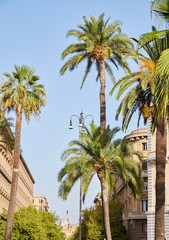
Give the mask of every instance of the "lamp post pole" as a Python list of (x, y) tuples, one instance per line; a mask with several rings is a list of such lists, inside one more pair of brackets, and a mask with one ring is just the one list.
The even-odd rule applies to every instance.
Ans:
[[(84, 118), (83, 113), (82, 111), (80, 114), (80, 116), (75, 115), (71, 115), (70, 120), (70, 124), (69, 129), (73, 129), (72, 120), (73, 116), (74, 117), (78, 118), (79, 122), (79, 136), (80, 134), (81, 129), (82, 131), (86, 130), (84, 128), (84, 123), (86, 118), (88, 117), (92, 117), (92, 122), (94, 122), (94, 119), (92, 115), (90, 114), (86, 115)], [(81, 222), (82, 218), (81, 220), (82, 216), (82, 177), (80, 177), (80, 198), (79, 213), (79, 240), (81, 240)]]

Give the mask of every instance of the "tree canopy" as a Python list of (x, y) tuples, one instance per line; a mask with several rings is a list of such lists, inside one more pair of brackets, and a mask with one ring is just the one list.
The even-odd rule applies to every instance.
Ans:
[[(16, 212), (14, 216), (14, 220), (12, 236), (11, 240), (56, 240), (54, 239), (60, 240), (64, 240), (65, 238), (64, 234), (61, 232), (61, 228), (57, 225), (55, 223), (58, 219), (55, 215), (54, 213), (44, 212), (38, 213), (36, 209), (30, 206), (29, 207), (25, 207), (20, 209)], [(5, 229), (6, 227), (7, 213), (5, 212), (0, 215), (0, 240), (4, 240)]]
[[(87, 208), (83, 211), (82, 222), (82, 240), (103, 240), (104, 238), (104, 230), (103, 223), (102, 210), (101, 203), (97, 203), (95, 206), (88, 209)], [(122, 207), (120, 202), (118, 198), (115, 198), (110, 201), (109, 207), (110, 219), (110, 223), (112, 239), (115, 240), (128, 240), (129, 238), (127, 234), (127, 232), (122, 222)], [(74, 240), (78, 238), (78, 228), (76, 232), (73, 237), (72, 235), (69, 240)]]
[(62, 76), (68, 69), (72, 71), (73, 70), (78, 67), (79, 63), (84, 62), (82, 61), (87, 60), (87, 65), (85, 73), (83, 78), (81, 88), (84, 82), (94, 63), (96, 64), (96, 68), (98, 71), (96, 79), (97, 81), (100, 76), (100, 73), (98, 64), (102, 58), (105, 62), (105, 68), (113, 81), (114, 79), (113, 73), (110, 64), (108, 63), (112, 63), (115, 67), (121, 66), (125, 69), (129, 70), (127, 63), (123, 60), (123, 56), (133, 51), (133, 46), (131, 40), (124, 34), (121, 31), (120, 25), (122, 24), (119, 20), (109, 24), (110, 17), (104, 22), (104, 14), (101, 14), (97, 19), (93, 16), (91, 16), (89, 21), (84, 15), (83, 19), (84, 21), (84, 25), (78, 25), (76, 29), (69, 30), (67, 34), (67, 37), (73, 36), (77, 38), (77, 42), (68, 46), (62, 53), (62, 59), (64, 59), (70, 55), (71, 57), (64, 65), (61, 69)]

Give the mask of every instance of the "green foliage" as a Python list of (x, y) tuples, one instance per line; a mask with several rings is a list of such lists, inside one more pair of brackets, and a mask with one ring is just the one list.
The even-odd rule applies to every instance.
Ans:
[(42, 105), (43, 106), (45, 106), (46, 102), (46, 94), (43, 85), (38, 83), (39, 79), (39, 75), (35, 75), (35, 71), (33, 68), (29, 68), (28, 66), (23, 65), (20, 67), (15, 65), (15, 70), (12, 74), (12, 75), (8, 73), (4, 73), (4, 74), (7, 78), (3, 83), (2, 81), (1, 90), (0, 88), (1, 98), (1, 105), (2, 109), (9, 111), (14, 109), (17, 111), (18, 107), (20, 107), (23, 112), (25, 116), (28, 122), (31, 115), (38, 116), (40, 115)]
[[(142, 56), (138, 55), (137, 61), (138, 60), (144, 64), (140, 68), (140, 72), (131, 73), (125, 76), (116, 83), (110, 93), (111, 95), (118, 87), (117, 100), (123, 97), (117, 110), (116, 120), (121, 112), (122, 116), (123, 116), (122, 129), (127, 129), (129, 123), (134, 113), (138, 110), (139, 114), (138, 119), (138, 127), (141, 116), (146, 108), (150, 110), (151, 108), (152, 122), (152, 131), (154, 131), (157, 125), (157, 121), (161, 119), (168, 114), (168, 99), (169, 83), (168, 78), (169, 74), (168, 67), (169, 37), (169, 33), (167, 33), (162, 37), (157, 37), (157, 31), (152, 32), (141, 36), (139, 41), (137, 41), (138, 45), (144, 49), (149, 58)], [(147, 118), (144, 118), (144, 122), (147, 123)], [(152, 29), (155, 30), (155, 28)]]
[(126, 35), (122, 33), (120, 28), (121, 22), (116, 20), (114, 23), (109, 24), (109, 19), (106, 21), (104, 21), (104, 14), (101, 14), (97, 19), (91, 16), (89, 21), (86, 17), (83, 17), (84, 25), (77, 26), (77, 29), (70, 30), (67, 34), (67, 37), (72, 36), (77, 37), (77, 42), (68, 46), (63, 52), (61, 58), (64, 59), (68, 56), (70, 57), (63, 66), (60, 71), (62, 75), (69, 69), (71, 71), (78, 67), (79, 63), (83, 62), (84, 60), (88, 61), (82, 82), (81, 88), (83, 86), (84, 82), (94, 63), (96, 64), (97, 73), (96, 80), (100, 77), (100, 73), (98, 67), (100, 58), (99, 56), (103, 57), (105, 64), (105, 68), (111, 79), (113, 82), (115, 79), (112, 70), (109, 63), (113, 64), (117, 68), (119, 66), (129, 71), (128, 65), (124, 59), (125, 55), (133, 51), (133, 46), (131, 41)]
[(2, 114), (4, 113), (0, 113), (0, 147), (4, 149), (5, 151), (9, 151), (11, 152), (13, 150), (14, 146), (14, 139), (13, 134), (14, 133), (10, 132), (11, 131), (10, 127), (13, 127), (12, 119), (11, 118), (5, 119), (4, 115)]
[(101, 234), (100, 226), (98, 225), (96, 220), (91, 217), (90, 216), (89, 221), (87, 224), (88, 231), (86, 236), (86, 240), (98, 240), (100, 238)]
[(112, 239), (115, 240), (128, 240), (129, 238), (127, 234), (127, 232), (125, 228), (122, 223), (122, 207), (118, 198), (116, 198), (110, 202), (110, 207), (109, 205), (110, 211), (110, 222), (112, 235)]
[[(104, 229), (102, 213), (102, 208), (100, 203), (96, 204), (95, 208), (86, 209), (83, 211), (82, 226), (82, 240), (87, 240), (85, 239), (92, 240), (103, 240), (104, 238)], [(110, 222), (112, 238), (112, 240), (128, 240), (129, 238), (126, 230), (122, 223), (122, 207), (119, 200), (116, 198), (112, 200), (111, 200), (109, 204)], [(78, 239), (78, 228), (74, 236), (72, 236), (70, 240), (73, 240)]]
[(82, 131), (80, 133), (80, 140), (75, 140), (70, 142), (70, 146), (62, 155), (62, 160), (66, 161), (65, 165), (60, 171), (58, 175), (58, 181), (61, 182), (59, 189), (59, 196), (66, 200), (69, 193), (77, 180), (83, 175), (83, 184), (82, 188), (83, 192), (83, 199), (84, 199), (91, 181), (95, 173), (97, 175), (101, 172), (108, 186), (110, 196), (114, 188), (114, 178), (115, 174), (121, 178), (125, 183), (129, 185), (135, 197), (139, 196), (143, 188), (143, 185), (140, 168), (137, 162), (131, 159), (131, 155), (135, 154), (133, 150), (132, 145), (129, 141), (123, 140), (113, 141), (116, 134), (119, 130), (118, 128), (113, 128), (112, 131), (108, 125), (105, 131), (101, 131), (101, 128), (91, 124), (90, 132), (86, 127), (86, 133)]
[(94, 208), (86, 209), (83, 211), (82, 226), (82, 240), (86, 239), (85, 238), (85, 236), (92, 237), (92, 234), (96, 235), (95, 234), (95, 229), (93, 228), (99, 229), (98, 236), (97, 235), (98, 239), (99, 240), (104, 238), (104, 233), (103, 235), (104, 229), (104, 227), (102, 214), (102, 210), (101, 206), (98, 208), (99, 205), (95, 205), (98, 207)]
[(161, 27), (163, 23), (163, 22), (166, 23), (166, 26), (169, 22), (169, 1), (167, 0), (155, 0), (151, 2), (151, 12), (155, 17), (155, 18), (158, 22)]
[(5, 212), (1, 213), (0, 218), (0, 240), (3, 240), (4, 238), (5, 231), (7, 218), (7, 214), (8, 213)]
[[(64, 240), (65, 238), (59, 226), (54, 223), (57, 219), (57, 217), (52, 213), (46, 212), (38, 213), (36, 209), (29, 206), (29, 207), (20, 209), (15, 213), (14, 220), (12, 236), (12, 240), (56, 240), (54, 239), (60, 240)], [(5, 230), (7, 217), (7, 213), (5, 212), (1, 214), (0, 223), (0, 229), (1, 227), (0, 236), (0, 240), (4, 239)]]
[[(69, 193), (76, 182), (79, 178), (83, 177), (82, 189), (83, 195), (83, 200), (84, 200), (90, 184), (95, 173), (100, 180), (101, 186), (102, 200), (107, 208), (107, 213), (108, 213), (108, 192), (110, 197), (115, 187), (114, 183), (115, 179), (115, 175), (121, 178), (124, 183), (129, 185), (135, 197), (139, 196), (142, 191), (143, 187), (143, 182), (141, 174), (141, 170), (139, 164), (130, 157), (134, 154), (131, 142), (124, 140), (113, 141), (115, 134), (119, 131), (118, 127), (111, 130), (109, 126), (103, 131), (98, 127), (91, 123), (91, 127), (90, 131), (86, 128), (86, 133), (82, 131), (80, 133), (80, 140), (70, 141), (70, 146), (62, 155), (62, 160), (66, 161), (65, 165), (60, 171), (58, 175), (58, 181), (61, 182), (59, 189), (59, 195), (62, 199), (66, 200)], [(109, 215), (105, 215), (105, 209), (103, 209), (104, 219)], [(107, 191), (103, 191), (103, 184), (106, 190)], [(105, 221), (105, 224), (109, 223), (109, 220)], [(92, 221), (89, 219), (88, 223)]]

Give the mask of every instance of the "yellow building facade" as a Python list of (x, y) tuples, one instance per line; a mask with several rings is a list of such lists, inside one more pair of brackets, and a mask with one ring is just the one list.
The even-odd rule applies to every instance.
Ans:
[[(127, 229), (128, 232), (130, 236), (130, 240), (146, 240), (147, 238), (147, 221), (148, 199), (148, 183), (147, 160), (147, 129), (142, 129), (131, 132), (129, 135), (128, 134), (125, 138), (131, 141), (133, 145), (134, 151), (137, 152), (141, 153), (144, 158), (144, 162), (140, 163), (142, 168), (142, 174), (144, 182), (144, 189), (142, 195), (141, 195), (139, 200), (136, 200), (133, 196), (131, 191), (129, 187), (123, 184), (123, 183), (118, 177), (116, 180), (115, 184), (117, 193), (119, 197), (122, 204), (123, 210), (122, 215), (123, 223)], [(138, 160), (137, 156), (133, 156), (133, 160), (138, 161)]]
[[(9, 202), (10, 198), (11, 183), (12, 179), (13, 159), (13, 152), (11, 148), (8, 152), (0, 144), (0, 212), (7, 211), (8, 211)], [(30, 205), (33, 205), (33, 200), (34, 184), (35, 182), (29, 169), (22, 155), (20, 153), (19, 170), (18, 184), (17, 193), (16, 206), (15, 210), (17, 210), (22, 207), (26, 207)], [(8, 134), (11, 139), (15, 138), (14, 137), (10, 128), (6, 127), (3, 131)], [(1, 141), (2, 139), (2, 133), (1, 135)]]
[(38, 210), (36, 211), (41, 212), (45, 211), (49, 212), (49, 208), (47, 200), (45, 196), (46, 195), (34, 195), (33, 198), (33, 206)]
[[(30, 205), (32, 205), (33, 199), (34, 184), (35, 182), (24, 159), (22, 155), (20, 155), (19, 170), (18, 188), (17, 191), (16, 210), (17, 210), (22, 207), (26, 207)], [(7, 211), (8, 211), (9, 201), (10, 197), (10, 193), (12, 177), (12, 155), (8, 152), (7, 152), (2, 148), (0, 148), (0, 212)]]

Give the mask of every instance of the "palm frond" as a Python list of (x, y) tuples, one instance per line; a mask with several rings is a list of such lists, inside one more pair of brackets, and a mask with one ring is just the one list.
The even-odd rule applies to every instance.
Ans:
[[(112, 129), (108, 126), (105, 131), (101, 131), (100, 127), (97, 127), (92, 123), (89, 130), (85, 126), (86, 132), (80, 131), (80, 140), (74, 140), (70, 142), (69, 147), (62, 155), (61, 159), (66, 162), (64, 167), (60, 171), (58, 175), (58, 181), (61, 183), (59, 189), (59, 194), (63, 199), (67, 199), (67, 197), (75, 183), (79, 178), (83, 178), (82, 186), (83, 196), (84, 201), (90, 184), (95, 173), (99, 176), (99, 171), (104, 172), (103, 177), (109, 189), (109, 192), (112, 193), (114, 186), (114, 174), (116, 174), (123, 179), (125, 183), (131, 182), (132, 186), (137, 184), (134, 181), (135, 175), (139, 174), (138, 166), (134, 161), (130, 159), (132, 162), (130, 163), (128, 159), (128, 154), (133, 154), (131, 146), (131, 143), (125, 140), (122, 141), (120, 140), (113, 142), (114, 137), (119, 130), (117, 127)], [(126, 166), (129, 162), (130, 166)]]

